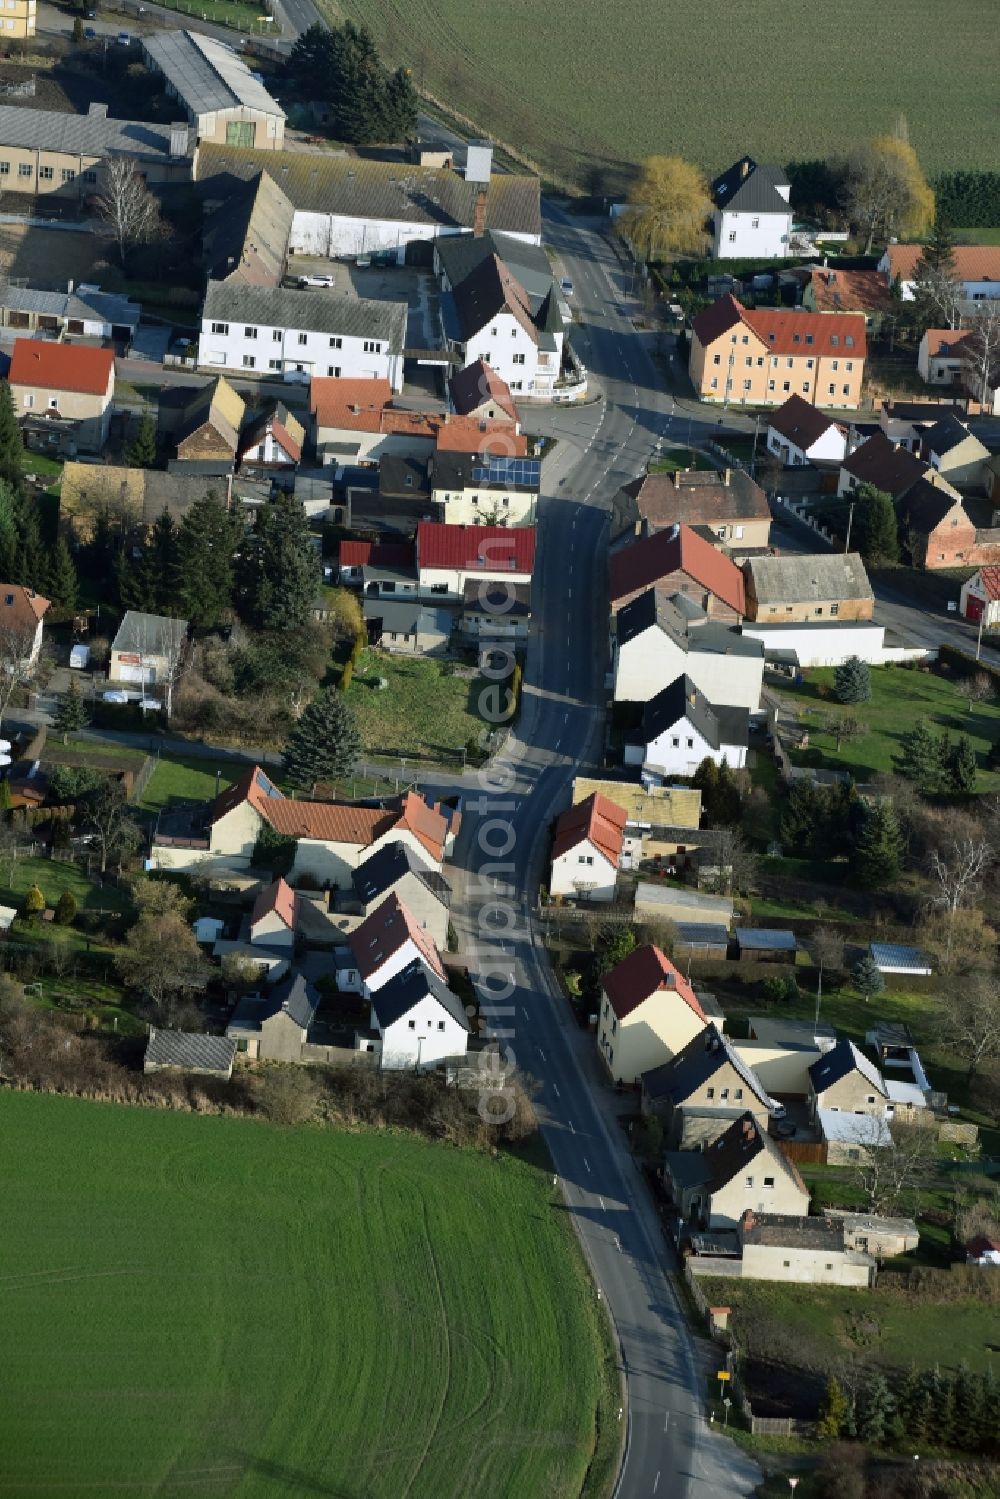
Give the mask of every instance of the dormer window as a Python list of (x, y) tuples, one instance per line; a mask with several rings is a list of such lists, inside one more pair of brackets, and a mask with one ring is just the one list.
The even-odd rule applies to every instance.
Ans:
[(852, 335), (845, 335), (845, 345), (848, 347), (854, 347), (854, 340)]
[(806, 336), (806, 343), (811, 346), (814, 342), (814, 335), (807, 333)]
[(830, 340), (832, 347), (839, 347), (839, 335), (833, 334)]

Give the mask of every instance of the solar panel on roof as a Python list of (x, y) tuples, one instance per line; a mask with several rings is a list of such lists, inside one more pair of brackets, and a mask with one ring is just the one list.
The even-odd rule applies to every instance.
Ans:
[(515, 457), (492, 457), (485, 461), (477, 464), (472, 468), (472, 479), (474, 483), (518, 485), (538, 489), (540, 485), (540, 460)]

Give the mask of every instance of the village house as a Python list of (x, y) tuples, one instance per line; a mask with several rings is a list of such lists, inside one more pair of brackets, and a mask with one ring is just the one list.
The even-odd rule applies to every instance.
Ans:
[(709, 701), (743, 706), (753, 713), (759, 712), (764, 662), (764, 644), (746, 636), (738, 629), (707, 617), (704, 612), (682, 594), (669, 599), (653, 588), (648, 589), (618, 611), (614, 623), (612, 664), (614, 701), (646, 702), (682, 674), (688, 676)]
[(19, 673), (30, 673), (37, 663), (43, 642), (45, 614), (51, 606), (50, 601), (34, 591), (20, 584), (0, 583), (0, 626), (9, 645), (5, 652), (5, 658), (12, 658), (16, 650)]
[(746, 1211), (738, 1224), (742, 1277), (746, 1279), (867, 1288), (875, 1284), (878, 1262), (869, 1254), (848, 1246), (843, 1223), (829, 1216), (780, 1216), (770, 1212)]
[(889, 494), (897, 503), (927, 474), (929, 466), (905, 445), (893, 441), (879, 431), (873, 433), (850, 452), (841, 465), (837, 492), (840, 497), (848, 495), (863, 484), (871, 485)]
[(416, 594), (417, 587), (415, 549), (411, 542), (379, 542), (342, 540), (338, 549), (338, 581), (347, 586), (361, 586), (366, 596), (371, 590), (370, 585), (376, 581), (376, 575), (384, 575), (387, 580), (398, 578), (397, 586), (387, 591), (394, 593)]
[(498, 582), (469, 580), (465, 585), (463, 600), (457, 626), (461, 634), (488, 646), (492, 642), (522, 642), (528, 639), (531, 615), (530, 586), (516, 585), (502, 581)]
[(421, 1069), (436, 1065), (445, 1060), (466, 1056), (471, 1025), (465, 1006), (440, 976), (417, 958), (390, 979), (371, 996), (371, 1024), (374, 1042), (364, 1037), (358, 1037), (359, 1048), (377, 1050), (382, 1068), (400, 1069), (405, 1068)]
[(811, 1084), (809, 1104), (814, 1119), (820, 1110), (884, 1116), (888, 1096), (883, 1078), (877, 1067), (848, 1038), (841, 1038), (833, 1048), (823, 1054), (809, 1069)]
[(664, 1185), (682, 1220), (692, 1228), (735, 1229), (747, 1211), (792, 1217), (808, 1216), (810, 1194), (793, 1162), (787, 1159), (752, 1113), (745, 1112), (703, 1150), (665, 1152), (664, 1163)]
[(990, 456), (989, 450), (955, 413), (947, 413), (924, 434), (921, 441), (921, 456), (953, 486), (978, 486), (983, 482), (986, 465)]
[(540, 459), (492, 456), (484, 458), (477, 454), (437, 451), (428, 461), (428, 473), (431, 489), (431, 500), (436, 518), (448, 525), (530, 526), (535, 524), (541, 472)]
[(771, 517), (767, 499), (762, 489), (741, 469), (726, 469), (722, 471), (679, 470), (670, 475), (646, 474), (625, 485), (614, 498), (611, 523), (611, 540), (646, 535), (682, 524), (710, 534), (732, 552), (764, 549), (769, 545)]
[(202, 260), (206, 280), (275, 287), (280, 286), (288, 265), (287, 251), (295, 210), (268, 172), (262, 169), (248, 182), (235, 184), (225, 201), (204, 209), (201, 238)]
[(913, 1219), (858, 1213), (844, 1209), (826, 1208), (823, 1213), (826, 1218), (840, 1223), (843, 1227), (845, 1247), (873, 1255), (878, 1259), (894, 1257), (915, 1250), (919, 1243), (919, 1231)]
[(314, 376), (387, 380), (393, 392), (402, 390), (407, 310), (405, 303), (338, 296), (326, 290), (290, 290), (228, 282), (209, 282), (201, 316), (199, 367), (265, 375), (300, 377), (305, 384)]
[(871, 621), (874, 611), (874, 594), (859, 554), (822, 554), (752, 557), (743, 564), (747, 617), (754, 622), (802, 623), (820, 620)]
[(231, 1079), (237, 1044), (234, 1039), (191, 1032), (151, 1027), (144, 1055), (143, 1070), (146, 1075), (162, 1072), (184, 1072), (192, 1075), (211, 1077), (226, 1081)]
[(338, 986), (343, 989), (356, 989), (368, 998), (415, 959), (419, 959), (444, 983), (445, 973), (439, 952), (432, 937), (394, 892), (390, 892), (346, 938), (353, 958), (353, 966), (338, 970)]
[(636, 868), (643, 859), (653, 862), (683, 860), (710, 838), (711, 834), (701, 830), (701, 791), (686, 785), (647, 787), (635, 780), (594, 778), (581, 776), (573, 781), (572, 800), (574, 806), (595, 795), (601, 796), (623, 809), (626, 819), (623, 836), (620, 868)]
[(855, 408), (859, 407), (867, 348), (864, 317), (856, 314), (824, 315), (764, 307), (748, 310), (730, 293), (695, 316), (692, 326), (688, 371), (699, 399), (728, 404), (781, 405), (794, 391), (812, 403), (828, 408)]
[[(973, 302), (997, 298), (1000, 294), (1000, 245), (956, 245), (952, 251), (957, 279), (962, 284), (965, 300)], [(900, 297), (905, 301), (914, 300), (915, 272), (923, 251), (922, 244), (896, 244), (888, 245), (877, 267), (885, 279), (887, 287), (891, 288), (898, 283)]]
[(795, 393), (768, 419), (767, 448), (787, 466), (798, 467), (810, 465), (821, 466), (841, 464), (846, 456), (848, 429)]
[(531, 527), (502, 527), (491, 525), (453, 525), (434, 522), (421, 522), (417, 527), (416, 550), (419, 593), (424, 597), (458, 602), (463, 599), (468, 582), (488, 581), (497, 582), (508, 581), (515, 585), (529, 586), (534, 566), (536, 533)]
[(802, 308), (808, 312), (830, 314), (853, 313), (862, 315), (869, 330), (878, 331), (883, 317), (892, 307), (891, 295), (882, 275), (877, 271), (830, 269), (823, 267), (811, 267), (802, 293)]
[(992, 547), (985, 556), (977, 541), (977, 529), (967, 512), (962, 499), (947, 481), (939, 478), (934, 470), (927, 469), (927, 475), (908, 489), (898, 508), (902, 535), (914, 566), (930, 570), (949, 567), (973, 565), (978, 562), (1000, 561), (1000, 547)]
[(766, 1128), (773, 1102), (751, 1068), (747, 1066), (730, 1041), (715, 1024), (710, 1024), (669, 1061), (641, 1075), (642, 1110), (662, 1119), (665, 1140), (671, 1149), (701, 1149), (725, 1131), (737, 1116), (748, 1112)]
[(186, 30), (172, 29), (141, 37), (143, 58), (149, 68), (162, 76), (167, 94), (179, 102), (200, 143), (212, 143), (252, 148), (258, 151), (280, 151), (284, 140), (285, 113), (264, 87), (259, 74), (252, 71), (233, 48), (212, 37)]
[(964, 361), (964, 345), (968, 336), (967, 331), (961, 328), (950, 329), (926, 329), (921, 338), (918, 348), (917, 369), (920, 376), (927, 384), (954, 386), (961, 384)]
[(300, 464), (305, 438), (305, 430), (299, 421), (282, 402), (273, 402), (247, 423), (240, 438), (238, 452), (242, 469), (293, 470)]
[(675, 524), (668, 528), (640, 538), (612, 553), (609, 559), (609, 597), (613, 614), (651, 588), (664, 597), (681, 595), (714, 620), (738, 622), (745, 613), (743, 574), (732, 560), (689, 526)]
[(506, 416), (501, 420), (441, 411), (406, 411), (392, 406), (392, 390), (387, 380), (332, 378), (316, 375), (310, 385), (310, 404), (317, 458), (321, 462), (341, 465), (374, 463), (388, 454), (420, 460), (428, 459), (436, 450), (513, 457), (527, 456), (527, 439)]
[(177, 676), (189, 628), (188, 621), (127, 610), (111, 645), (108, 679), (110, 686), (137, 687), (143, 695), (152, 687), (161, 689), (166, 702)]
[[(516, 432), (520, 431), (519, 414), (509, 387), (489, 364), (479, 360), (452, 374), (447, 387), (452, 409), (457, 415), (501, 423), (508, 421)], [(465, 245), (469, 240), (464, 237), (440, 241), (437, 254), (444, 245)]]
[(376, 597), (365, 597), (363, 604), (363, 614), (369, 645), (396, 654), (428, 656), (443, 655), (449, 653), (453, 624), (451, 612), (446, 608), (423, 602), (416, 597), (395, 599), (380, 589)]
[(549, 891), (551, 897), (582, 897), (592, 901), (611, 901), (615, 898), (618, 869), (628, 866), (622, 861), (627, 817), (625, 810), (601, 795), (596, 793), (564, 811), (556, 821), (552, 846)]
[(604, 976), (597, 1030), (597, 1046), (612, 1081), (632, 1086), (638, 1082), (642, 1074), (674, 1056), (706, 1026), (706, 1016), (693, 988), (659, 948), (647, 944), (637, 948)]
[(75, 287), (71, 281), (66, 292), (40, 290), (27, 286), (6, 285), (0, 288), (0, 326), (21, 332), (31, 332), (59, 341), (79, 338), (112, 342), (127, 352), (140, 320), (141, 307), (122, 296), (102, 292), (99, 288), (82, 284)]
[(984, 630), (994, 630), (1000, 628), (1000, 564), (979, 568), (975, 574), (963, 583), (960, 594), (960, 611), (963, 617), (976, 624), (982, 620)]
[(712, 256), (717, 259), (736, 258), (783, 258), (788, 256), (793, 216), (790, 204), (790, 185), (787, 175), (777, 166), (757, 163), (751, 156), (744, 156), (712, 182), (711, 195), (714, 203)]
[(351, 886), (354, 899), (358, 902), (363, 916), (368, 917), (392, 894), (404, 905), (420, 928), (426, 931), (440, 950), (447, 946), (451, 892), (447, 880), (438, 872), (425, 866), (405, 842), (393, 840), (385, 844), (362, 863), (352, 874)]
[(892, 442), (919, 456), (923, 438), (937, 422), (952, 414), (964, 419), (966, 413), (961, 402), (954, 399), (940, 402), (884, 400), (880, 403), (878, 415), (879, 430)]
[(3, 19), (5, 41), (22, 40), (34, 37), (36, 29), (36, 0), (8, 0), (9, 12)]
[(299, 897), (283, 878), (279, 877), (261, 891), (256, 898), (250, 917), (249, 934), (251, 943), (291, 952), (294, 948), (299, 918)]
[(540, 180), (534, 175), (493, 172), (491, 147), (473, 141), (462, 172), (447, 166), (400, 165), (399, 161), (368, 159), (328, 152), (281, 150), (262, 158), (253, 148), (205, 143), (198, 151), (196, 177), (210, 205), (231, 195), (234, 179), (251, 180), (263, 165), (294, 208), (290, 247), (291, 253), (337, 259), (391, 252), (401, 266), (407, 260), (407, 247), (414, 241), (425, 242), (448, 236), (495, 231), (537, 245), (541, 242)]
[(22, 423), (35, 424), (40, 432), (50, 425), (56, 442), (98, 452), (107, 442), (115, 380), (115, 356), (113, 350), (39, 340), (18, 338), (14, 344), (7, 378), (16, 415)]
[(319, 993), (300, 972), (295, 972), (276, 984), (266, 996), (250, 994), (240, 999), (226, 1028), (226, 1038), (235, 1041), (237, 1051), (254, 1060), (266, 1060), (296, 1063), (302, 1061), (302, 1051), (319, 1002)]
[(724, 762), (732, 769), (742, 769), (746, 762), (749, 738), (749, 712), (746, 706), (713, 705), (687, 676), (680, 676), (644, 704), (640, 729), (624, 747), (624, 763), (641, 765), (643, 780), (664, 780), (693, 774), (704, 760), (709, 759), (719, 766)]
[(173, 450), (177, 461), (195, 463), (216, 462), (230, 467), (234, 464), (246, 409), (243, 399), (223, 377), (219, 376), (193, 394), (187, 387), (166, 387), (159, 392), (158, 419), (158, 438)]

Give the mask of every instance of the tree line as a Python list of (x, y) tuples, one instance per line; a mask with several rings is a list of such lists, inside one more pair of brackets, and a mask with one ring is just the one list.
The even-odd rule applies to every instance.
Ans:
[(382, 63), (368, 28), (349, 21), (338, 27), (314, 24), (298, 37), (288, 58), (287, 75), (301, 98), (325, 104), (330, 132), (337, 139), (351, 144), (396, 143), (415, 133), (417, 121), (417, 96), (409, 69), (401, 67), (391, 70)]

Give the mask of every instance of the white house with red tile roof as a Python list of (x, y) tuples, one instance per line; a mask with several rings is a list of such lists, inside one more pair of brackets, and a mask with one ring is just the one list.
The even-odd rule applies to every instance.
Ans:
[(304, 428), (283, 403), (278, 402), (269, 406), (246, 427), (239, 441), (238, 455), (242, 467), (295, 468), (300, 463), (305, 436)]
[(392, 839), (404, 841), (425, 867), (439, 872), (460, 826), (460, 814), (443, 804), (429, 804), (415, 791), (374, 806), (304, 801), (285, 796), (260, 767), (252, 767), (217, 797), (200, 820), (186, 815), (183, 828), (168, 815), (161, 818), (154, 834), (150, 862), (152, 868), (182, 870), (211, 868), (244, 869), (250, 866), (259, 837), (265, 827), (296, 844), (290, 883), (305, 875), (321, 886), (347, 888), (354, 870), (374, 852)]
[(533, 527), (506, 527), (486, 525), (458, 525), (422, 521), (418, 524), (416, 544), (419, 589), (422, 595), (442, 599), (463, 600), (466, 582), (490, 580), (529, 585), (534, 567), (536, 532)]
[(597, 1029), (597, 1047), (612, 1080), (629, 1085), (638, 1084), (642, 1074), (669, 1060), (705, 1028), (708, 1019), (690, 983), (657, 946), (645, 945), (636, 949), (605, 975)]
[(256, 900), (250, 918), (250, 941), (254, 944), (261, 944), (272, 948), (293, 949), (298, 918), (298, 896), (283, 877), (279, 877), (261, 891)]
[(0, 583), (0, 627), (12, 649), (5, 652), (9, 658), (15, 649), (20, 655), (20, 671), (29, 672), (37, 662), (43, 639), (43, 620), (51, 602), (31, 589), (19, 584)]
[(550, 891), (551, 896), (585, 897), (590, 900), (611, 901), (615, 897), (617, 873), (621, 863), (627, 817), (626, 811), (599, 793), (595, 793), (562, 813), (556, 822), (551, 856)]
[(347, 990), (357, 989), (368, 998), (415, 960), (420, 960), (443, 983), (447, 978), (438, 948), (432, 937), (395, 893), (391, 893), (346, 939), (354, 960), (354, 967), (338, 969), (338, 985)]
[[(957, 279), (962, 283), (966, 300), (973, 301), (1000, 298), (1000, 245), (956, 245), (952, 251)], [(877, 267), (891, 288), (898, 279), (902, 300), (913, 300), (916, 269), (924, 247), (918, 244), (889, 244)]]
[(39, 419), (74, 423), (73, 436), (78, 447), (99, 451), (107, 441), (115, 379), (114, 350), (35, 339), (20, 338), (15, 341), (7, 376), (16, 415), (21, 420)]
[(960, 611), (963, 617), (977, 624), (982, 620), (984, 630), (1000, 628), (1000, 566), (984, 566), (963, 583), (960, 595)]

